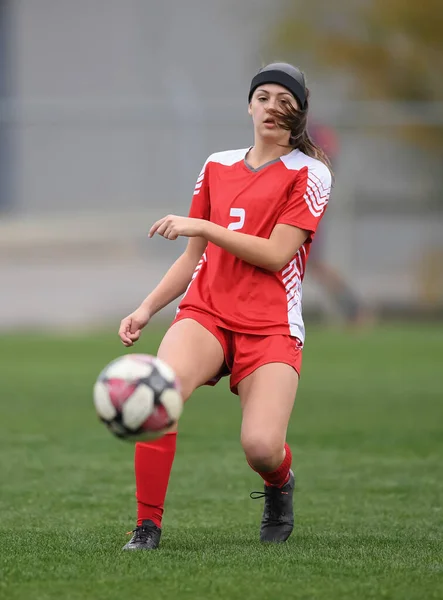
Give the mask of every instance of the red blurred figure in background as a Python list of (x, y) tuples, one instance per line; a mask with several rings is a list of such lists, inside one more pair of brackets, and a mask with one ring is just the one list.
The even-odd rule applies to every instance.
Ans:
[[(359, 297), (356, 291), (339, 271), (329, 263), (326, 255), (325, 232), (325, 222), (323, 221), (317, 230), (315, 242), (312, 246), (310, 254), (309, 273), (326, 291), (333, 300), (342, 318), (349, 324), (362, 324), (367, 322), (369, 318), (368, 309)], [(309, 135), (314, 142), (324, 150), (331, 162), (333, 168), (335, 168), (339, 151), (339, 143), (336, 133), (332, 127), (312, 122), (309, 127)]]

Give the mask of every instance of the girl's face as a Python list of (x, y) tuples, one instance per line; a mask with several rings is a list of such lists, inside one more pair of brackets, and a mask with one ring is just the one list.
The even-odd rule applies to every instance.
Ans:
[(297, 102), (292, 94), (285, 88), (277, 84), (265, 84), (259, 86), (254, 92), (249, 105), (248, 111), (252, 118), (254, 125), (255, 135), (268, 142), (287, 145), (290, 137), (290, 132), (282, 128), (278, 125), (278, 119), (269, 114), (268, 110), (274, 110), (282, 112), (291, 106), (298, 110)]

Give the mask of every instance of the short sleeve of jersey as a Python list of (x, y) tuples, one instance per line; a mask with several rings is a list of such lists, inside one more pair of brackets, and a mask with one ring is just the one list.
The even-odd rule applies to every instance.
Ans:
[(331, 189), (331, 174), (328, 168), (322, 163), (318, 162), (316, 165), (303, 167), (297, 174), (292, 191), (277, 220), (277, 223), (292, 225), (311, 232), (315, 232), (328, 203)]
[(195, 187), (192, 201), (188, 216), (192, 218), (197, 218), (207, 220), (210, 218), (210, 210), (209, 177), (208, 173), (209, 169), (209, 157), (203, 167), (197, 179)]

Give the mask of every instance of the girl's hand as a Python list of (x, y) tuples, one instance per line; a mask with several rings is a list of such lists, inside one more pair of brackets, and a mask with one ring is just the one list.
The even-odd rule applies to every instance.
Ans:
[(132, 346), (140, 337), (142, 329), (146, 326), (150, 319), (151, 315), (149, 309), (142, 305), (139, 308), (122, 320), (119, 329), (118, 334), (123, 344), (127, 347)]
[(203, 237), (204, 228), (206, 221), (200, 219), (171, 215), (162, 218), (152, 225), (148, 235), (151, 237), (156, 233), (170, 240), (176, 240), (179, 236), (192, 237)]

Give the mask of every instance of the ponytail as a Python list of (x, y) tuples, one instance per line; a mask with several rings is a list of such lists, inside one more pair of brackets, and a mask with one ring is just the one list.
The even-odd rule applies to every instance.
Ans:
[(311, 139), (307, 130), (307, 122), (309, 107), (309, 90), (306, 88), (307, 96), (304, 108), (297, 109), (290, 105), (280, 110), (272, 109), (268, 111), (270, 115), (276, 118), (280, 126), (284, 129), (290, 131), (289, 148), (298, 149), (305, 154), (310, 157), (318, 160), (325, 164), (333, 175), (331, 163), (327, 155), (323, 149)]

